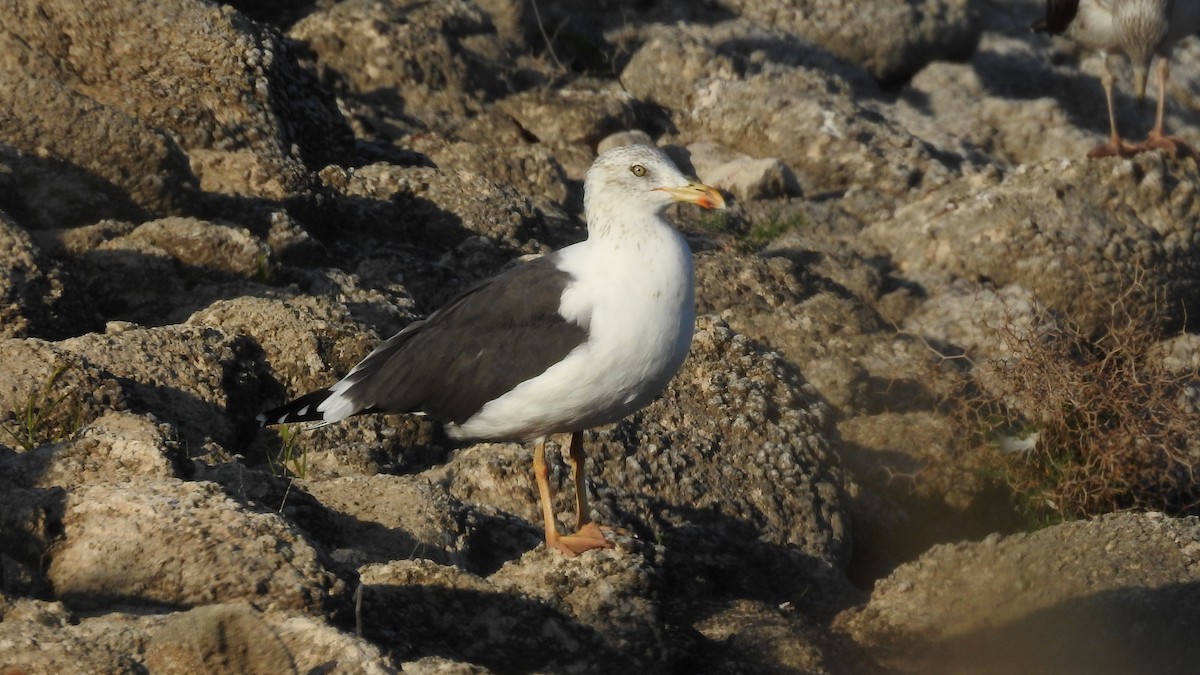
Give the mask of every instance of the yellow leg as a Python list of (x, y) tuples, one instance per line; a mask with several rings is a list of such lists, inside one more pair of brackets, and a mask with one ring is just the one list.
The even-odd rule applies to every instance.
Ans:
[(586, 457), (583, 445), (583, 431), (576, 431), (571, 434), (569, 452), (573, 467), (573, 479), (575, 490), (575, 496), (577, 531), (566, 539), (570, 539), (572, 546), (581, 551), (596, 548), (609, 548), (613, 547), (604, 537), (602, 527), (592, 521), (588, 504), (586, 478)]
[(1104, 89), (1108, 111), (1110, 126), (1110, 134), (1108, 142), (1089, 151), (1087, 157), (1092, 158), (1097, 158), (1117, 155), (1122, 156), (1129, 156), (1136, 153), (1136, 148), (1125, 143), (1121, 138), (1117, 124), (1114, 101), (1114, 88), (1115, 78), (1109, 60), (1109, 56), (1105, 53), (1103, 61), (1103, 71), (1101, 75), (1101, 82)]
[(548, 547), (555, 548), (559, 538), (552, 503), (552, 496), (549, 484), (547, 466), (545, 456), (545, 437), (540, 437), (535, 443), (533, 458), (534, 471), (539, 493), (539, 501), (542, 508), (546, 543)]
[(570, 439), (569, 452), (573, 467), (573, 479), (575, 490), (575, 497), (577, 529), (580, 529), (591, 522), (588, 501), (585, 474), (585, 465), (586, 457), (583, 445), (582, 431), (572, 432)]
[(1165, 135), (1164, 128), (1165, 98), (1167, 94), (1167, 83), (1169, 76), (1169, 62), (1166, 57), (1160, 56), (1156, 76), (1158, 95), (1155, 123), (1146, 141), (1142, 144), (1141, 149), (1163, 149), (1172, 157), (1183, 156), (1197, 156), (1196, 151), (1190, 146), (1179, 138)]
[(1169, 75), (1169, 60), (1164, 56), (1160, 56), (1156, 73), (1157, 94), (1156, 113), (1155, 123), (1151, 133), (1151, 137), (1162, 137), (1164, 133), (1163, 129), (1165, 108), (1166, 86)]
[(586, 498), (584, 456), (582, 445), (582, 432), (576, 432), (572, 435), (570, 455), (574, 464), (573, 473), (576, 490), (576, 505), (577, 517), (580, 527), (576, 533), (564, 536), (558, 534), (545, 456), (545, 438), (538, 439), (535, 444), (533, 460), (535, 476), (538, 487), (544, 522), (546, 545), (568, 556), (575, 556), (585, 551), (597, 548), (608, 548), (612, 546), (604, 537), (601, 528), (590, 520)]

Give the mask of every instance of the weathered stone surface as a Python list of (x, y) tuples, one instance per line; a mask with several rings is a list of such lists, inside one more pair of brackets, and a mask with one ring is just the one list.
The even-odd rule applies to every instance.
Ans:
[(1196, 644), (1185, 637), (1196, 618), (1196, 576), (1200, 566), (1200, 547), (1196, 544), (1198, 524), (1194, 518), (1177, 520), (1155, 513), (1110, 515), (1092, 521), (1063, 524), (1039, 532), (936, 547), (878, 583), (867, 606), (840, 619), (859, 640), (888, 649), (905, 672), (957, 672), (968, 663), (974, 672), (995, 673), (1029, 672), (1048, 673), (1074, 667), (1091, 672), (1116, 672), (1130, 668), (1142, 672), (1187, 672), (1197, 655)]
[(362, 565), (416, 556), (421, 558), (470, 569), (489, 552), (473, 550), (472, 544), (481, 544), (475, 515), (439, 488), (422, 479), (409, 476), (352, 476), (330, 480), (305, 482), (304, 489), (339, 516), (341, 547), (333, 552), (333, 556)]
[(719, 4), (756, 23), (782, 29), (818, 44), (833, 53), (862, 65), (882, 81), (904, 80), (932, 60), (963, 57), (972, 53), (978, 34), (967, 0), (928, 0), (872, 6), (869, 11), (859, 2), (851, 0), (721, 0)]
[(133, 673), (146, 672), (193, 673), (213, 667), (224, 672), (269, 673), (308, 673), (318, 670), (339, 675), (395, 673), (395, 665), (367, 642), (306, 616), (276, 611), (257, 612), (243, 605), (214, 604), (183, 611), (139, 615), (129, 613), (73, 614), (63, 604), (22, 599), (0, 607), (0, 643), (6, 647), (0, 655), (0, 668), (15, 668), (31, 675), (53, 675), (78, 672)]
[[(512, 562), (486, 579), (424, 561), (394, 561), (385, 565), (372, 565), (363, 569), (365, 627), (375, 638), (420, 644), (419, 653), (449, 654), (487, 668), (533, 670), (611, 671), (615, 667), (656, 671), (667, 654), (659, 635), (661, 605), (653, 590), (661, 570), (647, 554), (623, 550), (596, 552), (571, 561), (541, 547)], [(555, 649), (543, 649), (546, 634), (558, 636)]]
[(299, 672), (285, 646), (263, 621), (251, 610), (243, 606), (207, 605), (171, 617), (154, 635), (146, 649), (146, 665), (155, 672), (182, 675), (201, 671), (214, 672), (232, 672), (267, 675)]
[(344, 306), (319, 297), (300, 296), (286, 300), (246, 297), (217, 302), (189, 317), (188, 325), (215, 328), (228, 335), (244, 335), (252, 337), (263, 350), (266, 358), (287, 390), (294, 393), (304, 392), (328, 385), (333, 374), (346, 372), (374, 346), (369, 334), (363, 332), (360, 326), (350, 320)]
[(269, 266), (269, 250), (263, 241), (245, 229), (188, 218), (168, 218), (143, 223), (126, 236), (113, 241), (106, 250), (128, 247), (139, 252), (150, 250), (162, 251), (178, 262), (184, 272), (198, 268), (208, 273), (225, 273), (246, 278), (265, 273)]
[[(16, 185), (29, 212), (28, 227), (59, 227), (89, 223), (101, 218), (140, 218), (177, 211), (195, 197), (195, 181), (177, 144), (161, 132), (146, 126), (129, 114), (99, 102), (58, 81), (0, 69), (0, 91), (6, 92), (0, 101), (0, 140), (19, 151), (11, 163)], [(71, 195), (78, 190), (83, 197), (59, 202), (59, 195)]]
[(748, 200), (785, 197), (799, 194), (800, 190), (795, 175), (787, 165), (775, 158), (754, 158), (713, 143), (702, 142), (689, 145), (687, 149), (689, 158), (697, 176), (705, 183), (732, 193), (740, 200)]
[[(299, 67), (284, 41), (235, 12), (186, 0), (169, 2), (95, 2), (85, 8), (73, 3), (17, 3), (4, 25), (5, 58), (0, 59), (0, 88), (10, 92), (2, 100), (21, 103), (0, 109), (0, 138), (27, 153), (68, 164), (95, 178), (78, 177), (109, 198), (97, 204), (99, 216), (133, 217), (177, 213), (198, 197), (195, 188), (280, 197), (279, 184), (296, 191), (307, 183), (305, 164), (320, 167), (349, 148), (350, 134), (328, 93)], [(215, 153), (231, 153), (256, 152), (256, 176), (238, 166), (222, 168)], [(41, 180), (35, 166), (22, 171), (36, 195), (66, 186)], [(195, 149), (209, 151), (197, 157), (199, 185), (183, 153)], [(36, 209), (45, 221), (58, 214)]]
[(503, 72), (511, 64), (488, 16), (473, 3), (461, 0), (431, 4), (411, 1), (375, 2), (352, 0), (310, 14), (290, 29), (289, 36), (307, 43), (316, 54), (320, 65), (341, 73), (355, 90), (364, 95), (387, 93), (403, 101), (406, 109), (433, 123), (478, 110), (480, 102), (507, 92)]
[[(634, 95), (656, 102), (675, 112), (673, 119), (682, 132), (699, 140), (711, 140), (755, 156), (777, 157), (793, 168), (805, 192), (865, 187), (891, 195), (902, 195), (927, 182), (937, 183), (952, 175), (946, 157), (939, 157), (896, 123), (875, 111), (869, 97), (875, 93), (871, 82), (864, 82), (861, 73), (811, 46), (790, 44), (759, 29), (738, 24), (708, 28), (689, 27), (674, 31), (664, 31), (650, 38), (631, 58), (620, 78)], [(782, 52), (772, 59), (766, 56), (772, 45)]]
[(1056, 159), (1023, 166), (1003, 177), (981, 174), (960, 179), (915, 201), (864, 230), (864, 237), (891, 252), (903, 273), (931, 284), (946, 283), (956, 278), (987, 279), (994, 286), (1013, 285), (1029, 289), (1040, 304), (1063, 311), (1089, 329), (1101, 326), (1121, 298), (1134, 305), (1158, 303), (1152, 319), (1164, 326), (1177, 325), (1186, 316), (1196, 316), (1200, 268), (1195, 251), (1200, 243), (1200, 203), (1195, 192), (1195, 169), (1150, 153), (1135, 158), (1100, 161)]
[(129, 404), (128, 396), (119, 380), (85, 357), (63, 348), (61, 344), (34, 339), (8, 339), (0, 342), (0, 403), (0, 420), (3, 424), (3, 444), (29, 449), (39, 445), (68, 439), (81, 427), (92, 422), (110, 410), (127, 408)]
[(334, 595), (346, 591), (342, 583), (322, 566), (319, 553), (276, 514), (251, 512), (224, 496), (215, 484), (160, 480), (78, 486), (66, 492), (62, 520), (63, 541), (52, 550), (47, 573), (57, 595), (77, 607), (102, 607), (116, 600), (176, 606), (189, 606), (219, 603), (242, 603), (258, 609), (293, 609), (320, 613), (331, 609)]
[(22, 599), (5, 608), (0, 617), (0, 644), (4, 647), (0, 654), (0, 672), (34, 675), (53, 675), (71, 672), (100, 672), (128, 675), (144, 672), (144, 668), (132, 654), (112, 645), (127, 636), (125, 626), (107, 624), (99, 637), (76, 623), (76, 619), (61, 603)]
[(46, 269), (39, 249), (27, 232), (20, 227), (7, 213), (0, 209), (0, 337), (24, 337), (48, 328), (52, 320), (47, 315), (62, 292), (61, 283), (53, 267)]
[[(15, 0), (0, 9), (0, 401), (0, 667), (25, 672), (421, 672), (950, 673), (1193, 672), (1193, 521), (1130, 514), (986, 540), (1030, 525), (953, 433), (952, 394), (993, 384), (981, 363), (1013, 357), (1012, 337), (1036, 342), (1072, 320), (1101, 331), (1114, 300), (1147, 308), (1146, 359), (1163, 365), (1178, 416), (1198, 411), (1194, 162), (1158, 154), (1085, 163), (1082, 154), (1108, 132), (1096, 55), (1028, 30), (1045, 0), (789, 0), (693, 2), (670, 0), (244, 2)], [(699, 328), (690, 358), (661, 399), (624, 421), (586, 433), (591, 516), (614, 528), (611, 549), (567, 559), (544, 549), (528, 444), (451, 444), (434, 421), (407, 415), (364, 415), (316, 430), (257, 428), (255, 413), (336, 380), (376, 344), (507, 265), (582, 239), (582, 178), (599, 150), (629, 142), (656, 144), (732, 196), (725, 214), (667, 211), (696, 251)], [(1197, 144), (1200, 41), (1176, 48), (1166, 106), (1168, 129)], [(552, 451), (553, 510), (563, 530), (574, 525), (569, 465)], [(1118, 58), (1117, 114), (1135, 141), (1149, 125), (1150, 109), (1137, 109)], [(346, 594), (364, 580), (362, 639)]]
[(238, 435), (256, 414), (252, 403), (258, 396), (259, 370), (256, 345), (244, 337), (228, 337), (216, 329), (173, 325), (154, 329), (133, 329), (112, 334), (90, 334), (57, 343), (60, 348), (102, 368), (121, 382), (123, 396), (132, 411), (152, 414), (172, 425), (181, 440), (190, 445), (189, 452), (194, 456), (202, 454), (207, 444), (214, 443), (227, 449), (235, 447)]
[(150, 416), (133, 414), (127, 411), (110, 411), (73, 433), (65, 440), (44, 444), (23, 453), (0, 458), (0, 465), (10, 482), (25, 487), (52, 488), (105, 482), (171, 478), (185, 475), (190, 467), (181, 443), (176, 439), (170, 425), (156, 423)]
[(610, 90), (592, 90), (580, 88), (556, 90), (535, 89), (506, 98), (498, 103), (498, 108), (515, 119), (522, 128), (540, 143), (554, 144), (583, 144), (594, 145), (609, 134), (634, 126), (637, 120), (632, 100), (626, 93)]

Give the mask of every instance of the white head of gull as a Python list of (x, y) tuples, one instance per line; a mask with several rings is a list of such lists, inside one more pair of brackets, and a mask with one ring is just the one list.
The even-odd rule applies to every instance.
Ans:
[[(617, 421), (646, 405), (664, 389), (688, 353), (694, 327), (694, 284), (691, 253), (682, 236), (662, 217), (669, 205), (685, 201), (707, 208), (724, 208), (724, 198), (713, 188), (687, 179), (663, 152), (650, 146), (632, 145), (610, 150), (597, 157), (584, 182), (588, 239), (509, 270), (477, 284), (422, 321), (414, 322), (380, 345), (336, 383), (258, 416), (263, 424), (315, 421), (318, 426), (368, 412), (421, 413), (441, 422), (452, 439), (490, 441), (535, 441), (534, 465), (548, 546), (570, 555), (611, 545), (590, 517), (586, 494), (582, 431)], [(560, 536), (554, 519), (545, 459), (546, 436), (569, 432), (574, 473), (577, 532)]]

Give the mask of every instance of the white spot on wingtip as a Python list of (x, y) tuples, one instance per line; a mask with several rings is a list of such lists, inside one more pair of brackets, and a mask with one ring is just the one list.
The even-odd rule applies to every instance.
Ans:
[(373, 403), (360, 403), (349, 398), (344, 392), (348, 385), (343, 385), (344, 380), (331, 388), (332, 394), (318, 405), (316, 409), (321, 415), (325, 424), (341, 421), (364, 409), (371, 407)]

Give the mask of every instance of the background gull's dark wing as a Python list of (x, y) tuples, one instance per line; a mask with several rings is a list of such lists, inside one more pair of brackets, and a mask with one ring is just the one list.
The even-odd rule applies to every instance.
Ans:
[(1080, 0), (1046, 0), (1046, 16), (1032, 25), (1032, 30), (1039, 32), (1044, 32), (1056, 35), (1061, 35), (1075, 18), (1078, 12)]

